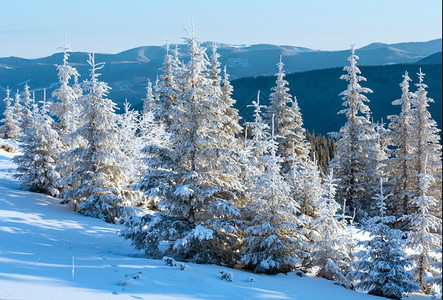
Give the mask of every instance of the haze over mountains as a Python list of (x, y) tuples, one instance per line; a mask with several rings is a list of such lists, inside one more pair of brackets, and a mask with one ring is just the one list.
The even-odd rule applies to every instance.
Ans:
[[(327, 79), (324, 69), (335, 68), (341, 68), (348, 64), (347, 58), (350, 54), (350, 50), (334, 51), (324, 51), (292, 46), (281, 46), (264, 44), (256, 45), (233, 45), (219, 44), (220, 63), (226, 65), (231, 80), (247, 77), (272, 76), (276, 71), (276, 65), (281, 54), (285, 65), (284, 69), (287, 74), (298, 72), (302, 72), (298, 78), (308, 71), (320, 69), (317, 75), (309, 74), (310, 81), (323, 80), (337, 82), (337, 75), (341, 74), (340, 70), (330, 73), (334, 77)], [(120, 106), (126, 99), (135, 106), (145, 97), (147, 78), (154, 82), (157, 75), (161, 74), (161, 68), (166, 50), (165, 46), (147, 46), (132, 49), (116, 54), (96, 54), (96, 61), (106, 63), (102, 70), (100, 80), (107, 82), (111, 88), (109, 97)], [(36, 59), (26, 59), (14, 57), (0, 58), (0, 99), (4, 98), (7, 85), (14, 93), (18, 88), (21, 92), (26, 83), (30, 86), (31, 92), (35, 91), (37, 100), (43, 99), (43, 89), (46, 89), (48, 97), (58, 85), (57, 71), (54, 64), (62, 64), (62, 52), (47, 57)], [(424, 65), (439, 64), (441, 70), (442, 54), (442, 38), (424, 42), (415, 42), (391, 44), (373, 43), (359, 49), (355, 52), (360, 58), (358, 66), (385, 66), (395, 64), (415, 64)], [(321, 93), (315, 88), (305, 92), (305, 85), (294, 82), (288, 76), (291, 85), (295, 86), (294, 93), (303, 109), (303, 102), (321, 103)], [(87, 53), (77, 52), (71, 52), (69, 61), (81, 74), (80, 80), (88, 79)], [(247, 88), (254, 86), (253, 90), (245, 92), (244, 86), (238, 87), (239, 91), (234, 95), (246, 99), (238, 99), (238, 105), (240, 109), (259, 88), (263, 89), (264, 95), (268, 94), (269, 82), (273, 82), (272, 78), (267, 81), (266, 86), (260, 87), (254, 84)], [(187, 50), (185, 45), (177, 45), (182, 60), (187, 61)], [(389, 84), (393, 84), (392, 89), (398, 90), (398, 84), (402, 79), (397, 74)], [(342, 91), (347, 85), (339, 80), (337, 90)], [(203, 44), (211, 54), (212, 42), (207, 42)], [(340, 96), (333, 90), (331, 96), (340, 101)], [(309, 100), (299, 95), (310, 93)], [(430, 88), (441, 89), (441, 74), (439, 86)], [(1, 100), (0, 111), (3, 111), (4, 104)], [(305, 123), (310, 124), (309, 117), (305, 118)], [(238, 82), (234, 81), (233, 85), (236, 90)], [(372, 79), (368, 77), (368, 87)], [(170, 49), (175, 49), (175, 45), (171, 45)], [(441, 92), (440, 99), (433, 99), (441, 102)], [(242, 114), (248, 113), (241, 109)], [(390, 68), (384, 68), (389, 72)]]

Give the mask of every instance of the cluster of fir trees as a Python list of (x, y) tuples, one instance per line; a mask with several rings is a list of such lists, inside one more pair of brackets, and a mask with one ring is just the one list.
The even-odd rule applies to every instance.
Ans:
[[(377, 238), (378, 232), (387, 226), (393, 230), (400, 230), (395, 235), (404, 237), (413, 254), (409, 256), (414, 280), (425, 293), (432, 293), (434, 283), (441, 281), (441, 254), (441, 239), (442, 223), (441, 214), (442, 192), (440, 131), (427, 108), (433, 100), (427, 97), (426, 86), (423, 82), (424, 74), (420, 71), (418, 75), (417, 91), (413, 93), (409, 91), (409, 84), (411, 80), (406, 72), (400, 85), (402, 93), (401, 99), (393, 101), (392, 105), (401, 105), (400, 115), (388, 116), (390, 122), (387, 129), (383, 123), (372, 123), (369, 106), (364, 103), (370, 100), (363, 94), (373, 92), (369, 89), (361, 86), (359, 82), (366, 80), (356, 65), (358, 59), (353, 48), (349, 58), (350, 66), (345, 67), (346, 74), (340, 77), (348, 82), (348, 87), (342, 94), (345, 108), (338, 113), (346, 114), (347, 122), (338, 132), (332, 135), (337, 138), (335, 157), (330, 163), (340, 180), (337, 195), (339, 200), (348, 204), (348, 208), (357, 212), (357, 218), (366, 225), (373, 238), (370, 243), (380, 243), (379, 238), (389, 242), (395, 236), (382, 236)], [(368, 252), (351, 273), (351, 277), (361, 272), (356, 278), (360, 280), (360, 286), (369, 290), (378, 295), (390, 295), (373, 285), (381, 281), (375, 277), (370, 280), (369, 272), (375, 272), (377, 277), (382, 270), (392, 276), (399, 270), (384, 263), (376, 265), (377, 257), (389, 257), (385, 253), (376, 257)], [(378, 184), (383, 179), (387, 180), (386, 188), (389, 196), (384, 196), (381, 190), (374, 199), (374, 195)], [(383, 197), (384, 204), (377, 203)]]
[[(283, 62), (279, 62), (276, 84), (270, 97), (270, 107), (260, 106), (259, 97), (251, 105), (254, 109), (254, 121), (246, 123), (244, 138), (239, 138), (240, 130), (237, 126), (238, 114), (232, 106), (234, 102), (230, 97), (232, 89), (226, 77), (222, 81), (216, 48), (209, 59), (196, 39), (190, 38), (188, 42), (191, 60), (183, 65), (177, 58), (167, 54), (161, 79), (156, 85), (154, 113), (170, 126), (165, 127), (174, 143), (165, 148), (151, 145), (144, 150), (148, 155), (148, 173), (138, 187), (158, 199), (159, 210), (152, 214), (133, 216), (124, 220), (122, 235), (132, 240), (134, 246), (152, 257), (166, 255), (188, 261), (242, 266), (253, 271), (271, 274), (296, 270), (310, 271), (325, 278), (342, 282), (349, 287), (366, 290), (372, 294), (400, 298), (406, 293), (422, 288), (429, 293), (440, 275), (439, 262), (431, 262), (438, 241), (435, 232), (441, 231), (441, 219), (414, 231), (426, 232), (435, 243), (429, 245), (421, 259), (430, 262), (424, 265), (410, 257), (412, 264), (405, 257), (404, 232), (392, 226), (399, 226), (398, 218), (387, 214), (385, 200), (390, 206), (394, 193), (387, 196), (373, 188), (365, 190), (358, 179), (350, 180), (354, 191), (344, 188), (348, 174), (363, 174), (368, 186), (391, 173), (388, 166), (394, 146), (391, 141), (394, 134), (379, 124), (372, 123), (368, 106), (353, 102), (363, 100), (361, 93), (369, 90), (359, 86), (358, 82), (363, 80), (356, 65), (357, 58), (353, 50), (344, 78), (351, 82), (344, 93), (345, 103), (348, 122), (336, 136), (342, 152), (351, 162), (348, 173), (341, 163), (346, 160), (341, 152), (333, 162), (340, 179), (339, 185), (331, 173), (327, 176), (322, 175), (315, 160), (309, 157), (310, 144), (307, 140), (297, 100), (288, 93), (287, 83), (284, 79)], [(364, 223), (372, 238), (365, 251), (356, 253), (350, 225), (352, 219), (345, 214), (345, 207), (352, 212), (356, 208), (358, 220)], [(371, 169), (352, 171), (353, 164), (373, 167)], [(414, 249), (413, 235), (411, 230), (408, 234), (408, 245)], [(211, 123), (227, 129), (222, 133), (210, 127)], [(356, 145), (348, 146), (346, 139), (349, 135)], [(166, 241), (167, 249), (160, 251), (159, 244)], [(420, 189), (415, 200), (427, 193)], [(433, 219), (428, 210), (421, 216)], [(211, 111), (214, 105), (221, 105), (217, 112)], [(363, 194), (370, 196), (370, 202), (366, 203)], [(412, 266), (413, 276), (405, 270)], [(344, 192), (361, 197), (350, 198)], [(378, 209), (371, 203), (379, 200)], [(337, 201), (342, 201), (343, 210)], [(383, 255), (368, 255), (377, 252)], [(218, 160), (212, 160), (215, 153)], [(426, 275), (420, 279), (420, 272)], [(363, 111), (363, 117), (357, 115)]]
[[(402, 144), (392, 144), (401, 116), (391, 118), (390, 130), (371, 122), (369, 109), (363, 102), (366, 98), (361, 94), (370, 91), (357, 84), (363, 79), (356, 65), (357, 58), (353, 51), (344, 78), (349, 82), (348, 89), (343, 93), (348, 121), (337, 135), (337, 154), (329, 176), (322, 175), (316, 161), (309, 156), (310, 149), (297, 100), (289, 94), (281, 60), (278, 64), (277, 80), (267, 108), (254, 101), (254, 121), (247, 124), (243, 139), (226, 69), (222, 77), (215, 45), (209, 59), (197, 39), (191, 36), (187, 41), (191, 59), (185, 64), (179, 60), (177, 50), (172, 56), (167, 49), (161, 76), (153, 87), (149, 81), (143, 112), (135, 112), (126, 104), (124, 113), (118, 117), (115, 113), (115, 104), (106, 97), (109, 86), (98, 80), (100, 64), (96, 64), (92, 54), (88, 62), (91, 67), (90, 79), (78, 84), (78, 73), (69, 63), (66, 48), (63, 65), (57, 66), (61, 85), (52, 95), (60, 101), (54, 103), (44, 102), (42, 106), (27, 104), (14, 115), (18, 121), (23, 154), (14, 158), (18, 165), (17, 174), (23, 181), (23, 188), (59, 196), (76, 211), (113, 222), (124, 217), (121, 235), (132, 240), (134, 246), (145, 251), (151, 257), (169, 256), (194, 262), (239, 265), (257, 272), (272, 274), (296, 270), (311, 271), (322, 277), (365, 289), (372, 293), (396, 298), (416, 288), (405, 269), (409, 264), (404, 258), (404, 243), (397, 239), (402, 235), (391, 228), (393, 217), (387, 217), (384, 201), (374, 210), (375, 183), (381, 176), (398, 175), (391, 166)], [(416, 208), (401, 218), (395, 218), (395, 226), (409, 226), (408, 241), (410, 246), (421, 245), (414, 259), (414, 278), (427, 293), (433, 282), (438, 282), (438, 263), (433, 263), (431, 253), (441, 241), (434, 234), (441, 230), (441, 217), (435, 216), (438, 198), (432, 196), (435, 191), (435, 169), (423, 167), (417, 171), (418, 191), (408, 193), (408, 207)], [(365, 265), (355, 257), (350, 219), (345, 213), (346, 203), (349, 210), (357, 209), (359, 220), (373, 216), (367, 223), (376, 246), (368, 244), (367, 249), (389, 248), (396, 256), (365, 257), (365, 251), (359, 256), (371, 263)], [(441, 153), (437, 140), (428, 138), (412, 145), (422, 145), (420, 151), (413, 149), (421, 161), (426, 154), (430, 166)], [(410, 94), (414, 117), (428, 105), (421, 74), (418, 93)], [(427, 113), (422, 121), (433, 134), (438, 130)], [(382, 280), (365, 275), (369, 271), (387, 275)], [(392, 185), (388, 205), (400, 194)], [(9, 123), (6, 109), (3, 132)], [(167, 250), (159, 250), (161, 241), (168, 245)], [(333, 178), (332, 169), (339, 176), (340, 184)], [(376, 199), (387, 199), (381, 190)], [(340, 200), (343, 204), (342, 214), (338, 214)], [(377, 241), (381, 234), (385, 245)], [(426, 99), (419, 104), (419, 94)], [(391, 269), (401, 275), (391, 276)], [(141, 208), (155, 209), (146, 213)], [(50, 111), (58, 122), (49, 116)], [(409, 137), (409, 147), (414, 139)]]
[(134, 207), (148, 207), (153, 205), (142, 192), (134, 190), (132, 186), (142, 171), (142, 165), (139, 161), (141, 146), (151, 143), (161, 144), (163, 139), (163, 129), (154, 119), (152, 112), (146, 110), (141, 113), (129, 110), (129, 105), (125, 105), (125, 112), (119, 115), (115, 113), (116, 104), (106, 97), (109, 88), (106, 83), (99, 81), (97, 71), (104, 65), (95, 63), (94, 55), (90, 55), (88, 63), (91, 67), (90, 78), (78, 83), (79, 74), (68, 62), (69, 48), (65, 47), (63, 65), (57, 65), (60, 86), (51, 94), (56, 101), (52, 103), (44, 98), (39, 105), (31, 95), (26, 84), (22, 100), (18, 92), (13, 106), (7, 90), (5, 117), (1, 129), (4, 138), (15, 138), (19, 143), (22, 154), (12, 158), (17, 164), (16, 175), (22, 182), (20, 188), (36, 192), (41, 192), (61, 198), (63, 203), (68, 204), (74, 210), (86, 215), (102, 218), (108, 222), (114, 222), (133, 213)]

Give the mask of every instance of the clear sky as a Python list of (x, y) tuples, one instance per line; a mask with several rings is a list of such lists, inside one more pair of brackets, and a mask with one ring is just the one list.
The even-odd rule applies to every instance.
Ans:
[(323, 50), (335, 50), (348, 49), (350, 44), (356, 44), (357, 48), (373, 42), (393, 43), (397, 42), (426, 41), (442, 37), (442, 0), (0, 0), (0, 57), (15, 56), (30, 58), (46, 56), (59, 51), (55, 48), (63, 45), (66, 32), (72, 48), (81, 51), (107, 53), (115, 53), (139, 46), (156, 45), (163, 45), (167, 39), (171, 43), (183, 42), (181, 37), (185, 36), (184, 27), (191, 28), (191, 16), (194, 21), (196, 34), (201, 40), (232, 44), (248, 44), (267, 43), (299, 46)]

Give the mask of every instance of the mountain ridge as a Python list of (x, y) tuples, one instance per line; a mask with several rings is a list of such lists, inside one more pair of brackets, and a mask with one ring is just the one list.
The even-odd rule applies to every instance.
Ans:
[[(237, 107), (241, 108), (242, 103), (255, 95), (258, 89), (262, 90), (262, 96), (266, 95), (267, 91), (274, 82), (273, 76), (277, 70), (276, 65), (283, 51), (290, 54), (282, 57), (285, 71), (292, 84), (291, 89), (299, 100), (301, 108), (306, 99), (318, 99), (322, 97), (339, 100), (338, 93), (346, 87), (338, 78), (342, 73), (342, 68), (346, 65), (350, 51), (319, 51), (293, 46), (261, 45), (246, 45), (236, 46), (221, 44), (218, 51), (221, 56), (220, 61), (222, 65), (227, 65), (229, 74), (234, 86), (234, 96), (238, 102)], [(108, 83), (111, 88), (109, 96), (120, 108), (127, 98), (134, 108), (145, 98), (147, 79), (155, 81), (156, 76), (160, 74), (166, 49), (159, 46), (147, 46), (130, 49), (116, 54), (96, 54), (96, 62), (106, 62), (99, 79)], [(59, 85), (57, 75), (56, 64), (62, 64), (63, 53), (57, 53), (50, 56), (38, 59), (0, 58), (0, 99), (4, 99), (6, 87), (11, 88), (13, 95), (18, 88), (21, 93), (26, 82), (30, 87), (30, 91), (35, 93), (38, 101), (43, 100), (43, 90), (46, 89), (46, 95), (50, 98), (53, 91)], [(398, 84), (401, 80), (399, 69), (387, 67), (393, 65), (405, 64), (403, 72), (411, 68), (418, 69), (422, 64), (427, 74), (425, 66), (431, 66), (432, 73), (441, 78), (435, 70), (441, 62), (441, 51), (422, 58), (425, 51), (432, 52), (436, 44), (441, 44), (441, 39), (410, 45), (422, 50), (413, 54), (390, 45), (372, 46), (373, 50), (356, 50), (356, 54), (360, 56), (359, 66), (370, 66), (384, 72), (394, 72), (388, 81), (376, 83), (387, 93), (394, 95), (389, 89), (398, 92)], [(89, 78), (89, 67), (86, 62), (88, 53), (72, 52), (69, 59), (70, 64), (77, 68), (81, 75), (80, 80)], [(327, 126), (319, 126), (312, 121), (311, 112), (303, 112), (308, 129), (325, 135)], [(238, 83), (249, 78), (261, 78), (263, 85), (259, 86), (251, 83), (246, 92)], [(333, 82), (338, 87), (325, 86), (331, 93), (327, 95), (317, 88), (321, 80)], [(431, 89), (441, 90), (441, 81), (432, 79)], [(319, 123), (341, 122), (333, 113), (334, 117), (330, 114), (325, 121)], [(372, 87), (372, 74), (368, 79), (368, 85), (375, 90), (378, 98), (378, 86)], [(4, 111), (4, 102), (0, 100), (0, 112)], [(180, 53), (186, 53), (185, 47), (181, 45)], [(181, 54), (180, 59), (187, 60), (186, 54)], [(424, 50), (426, 45), (431, 45), (431, 50)], [(304, 86), (312, 86), (311, 91), (305, 89)], [(209, 47), (213, 44), (206, 41), (205, 46)], [(308, 76), (309, 81), (303, 81), (304, 76)], [(248, 115), (241, 110), (244, 118)], [(441, 95), (433, 98), (441, 99)], [(175, 45), (169, 47), (174, 50)], [(415, 57), (412, 62), (410, 57)], [(381, 85), (386, 83), (387, 87)]]

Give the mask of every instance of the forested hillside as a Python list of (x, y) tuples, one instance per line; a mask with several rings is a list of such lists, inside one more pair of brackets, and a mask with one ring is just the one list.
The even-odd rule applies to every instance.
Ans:
[[(339, 94), (346, 87), (346, 83), (339, 78), (343, 72), (342, 68), (333, 68), (329, 69), (318, 70), (289, 74), (286, 77), (292, 95), (296, 96), (307, 129), (324, 135), (330, 132), (338, 130), (345, 120), (344, 115), (337, 115), (338, 111), (342, 109), (342, 100)], [(366, 86), (374, 91), (368, 95), (370, 108), (375, 122), (383, 119), (386, 123), (387, 115), (399, 114), (399, 108), (390, 104), (401, 96), (400, 82), (405, 71), (408, 71), (412, 80), (411, 91), (416, 91), (414, 84), (418, 82), (417, 74), (420, 67), (425, 74), (424, 83), (428, 85), (428, 96), (435, 100), (430, 105), (429, 109), (433, 118), (437, 121), (440, 129), (442, 125), (442, 64), (395, 64), (397, 65), (374, 66), (360, 66), (362, 75), (367, 78)], [(251, 78), (244, 78), (233, 81), (234, 91), (233, 97), (237, 100), (236, 106), (239, 110), (240, 115), (247, 121), (252, 120), (252, 108), (247, 107), (256, 97), (257, 91), (260, 90), (260, 100), (264, 105), (268, 105), (268, 98), (275, 81), (275, 76), (262, 76)]]

